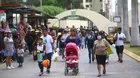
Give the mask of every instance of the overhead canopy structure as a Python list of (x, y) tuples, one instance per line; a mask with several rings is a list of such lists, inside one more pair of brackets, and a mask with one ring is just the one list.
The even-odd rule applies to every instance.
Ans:
[(24, 14), (28, 14), (35, 13), (40, 14), (41, 12), (34, 9), (33, 9), (21, 4), (1, 4), (0, 10), (5, 10), (7, 12), (17, 13)]
[(117, 26), (117, 24), (113, 22), (112, 22), (100, 14), (94, 11), (87, 10), (83, 9), (72, 9), (74, 10), (69, 10), (61, 13), (56, 16), (57, 20), (53, 20), (49, 22), (51, 22), (51, 26), (55, 25), (53, 24), (57, 22), (55, 21), (58, 21), (58, 18), (60, 20), (65, 17), (71, 16), (75, 16), (75, 15), (87, 18), (88, 19), (94, 23), (98, 28), (100, 30), (105, 30), (103, 31), (108, 32), (108, 27)]
[(47, 25), (48, 19), (54, 19), (56, 17), (50, 16), (37, 16), (39, 15), (33, 16), (30, 15), (27, 17), (24, 18), (28, 18), (28, 23), (32, 24), (30, 23), (35, 22), (38, 26), (38, 21), (41, 26), (41, 24), (42, 20), (44, 23), (44, 25)]

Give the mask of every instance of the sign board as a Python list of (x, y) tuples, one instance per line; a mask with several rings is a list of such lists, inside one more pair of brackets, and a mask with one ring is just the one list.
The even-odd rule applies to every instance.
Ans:
[(71, 14), (72, 15), (76, 15), (76, 11), (72, 11)]
[(114, 27), (108, 27), (108, 32), (114, 32), (115, 28), (114, 30)]
[(118, 23), (121, 22), (121, 17), (119, 16), (114, 16), (113, 19), (113, 21)]

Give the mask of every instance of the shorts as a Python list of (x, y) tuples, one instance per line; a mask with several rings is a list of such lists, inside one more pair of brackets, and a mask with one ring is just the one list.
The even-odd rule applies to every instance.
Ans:
[(5, 51), (4, 49), (4, 56), (13, 56), (13, 50), (11, 50)]
[(97, 64), (105, 65), (106, 63), (106, 57), (108, 56), (104, 55), (96, 55)]
[(122, 46), (116, 46), (116, 51), (119, 56), (120, 52), (122, 55), (124, 48), (123, 44)]
[(18, 64), (19, 63), (23, 63), (24, 61), (24, 60), (23, 56), (18, 56), (17, 59)]

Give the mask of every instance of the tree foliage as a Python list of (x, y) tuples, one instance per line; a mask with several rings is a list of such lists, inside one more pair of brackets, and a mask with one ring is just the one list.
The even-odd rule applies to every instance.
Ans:
[(16, 3), (22, 3), (22, 0), (1, 0), (2, 5), (3, 4)]
[[(42, 0), (42, 5), (53, 6), (61, 7), (64, 8), (64, 0)], [(27, 0), (27, 2), (25, 2), (25, 4), (31, 6), (31, 5), (34, 6), (40, 6), (40, 0)]]
[[(51, 16), (55, 16), (60, 13), (64, 11), (64, 9), (59, 7), (53, 6), (44, 6), (42, 7), (43, 13), (42, 11), (43, 15), (43, 16), (47, 16), (47, 15)], [(40, 7), (35, 7), (36, 10), (40, 10)]]
[(40, 0), (26, 0), (28, 1), (24, 3), (25, 5), (32, 6), (40, 6)]

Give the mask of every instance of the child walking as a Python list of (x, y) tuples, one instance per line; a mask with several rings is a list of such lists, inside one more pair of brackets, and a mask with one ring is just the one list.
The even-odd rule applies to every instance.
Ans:
[(22, 45), (20, 44), (18, 45), (17, 54), (17, 61), (19, 64), (20, 65), (17, 67), (22, 67), (22, 65), (24, 61), (24, 56), (23, 58), (24, 54), (24, 50), (22, 49)]
[(40, 72), (39, 76), (43, 75), (43, 68), (44, 68), (42, 64), (43, 59), (43, 55), (44, 56), (46, 52), (45, 53), (46, 49), (45, 51), (45, 46), (43, 44), (43, 39), (41, 38), (39, 38), (37, 46), (37, 51), (36, 51), (38, 63), (39, 69), (40, 67)]

